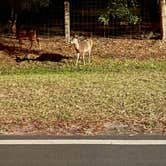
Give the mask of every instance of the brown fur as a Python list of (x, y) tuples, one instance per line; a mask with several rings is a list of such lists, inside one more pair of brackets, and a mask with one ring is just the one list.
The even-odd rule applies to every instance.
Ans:
[(74, 47), (77, 53), (77, 55), (76, 66), (78, 63), (78, 61), (80, 57), (80, 54), (82, 54), (83, 58), (84, 66), (85, 64), (85, 59), (84, 57), (87, 52), (89, 56), (89, 63), (91, 58), (91, 54), (93, 43), (93, 42), (92, 38), (88, 38), (81, 41), (79, 41), (77, 37), (74, 37), (71, 41), (72, 44), (74, 44)]
[(37, 42), (39, 47), (40, 47), (39, 39), (37, 35), (36, 29), (18, 29), (16, 25), (16, 21), (12, 21), (14, 22), (8, 22), (11, 24), (9, 25), (10, 31), (11, 33), (16, 35), (16, 39), (18, 39), (19, 43), (19, 47), (22, 48), (23, 40), (29, 40), (31, 44), (30, 45), (29, 49), (31, 49), (33, 45), (33, 43), (36, 41)]

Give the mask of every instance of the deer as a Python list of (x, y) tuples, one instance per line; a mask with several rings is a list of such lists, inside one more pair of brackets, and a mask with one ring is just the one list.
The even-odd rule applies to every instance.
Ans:
[(16, 34), (16, 20), (12, 21), (11, 20), (7, 21), (9, 22), (9, 27), (8, 25), (9, 29), (9, 32), (12, 34)]
[(29, 40), (31, 44), (30, 45), (29, 49), (31, 49), (33, 45), (33, 44), (35, 40), (38, 44), (39, 48), (40, 48), (39, 38), (38, 38), (36, 29), (32, 28), (26, 28), (22, 29), (17, 27), (16, 20), (12, 21), (9, 21), (9, 31), (16, 36), (16, 39), (18, 39), (20, 49), (21, 47), (22, 49), (23, 41), (24, 40)]
[(76, 65), (78, 65), (78, 62), (81, 54), (82, 54), (83, 60), (84, 66), (85, 64), (85, 54), (88, 53), (89, 57), (89, 64), (91, 60), (91, 54), (93, 43), (92, 39), (91, 37), (83, 40), (79, 40), (78, 37), (79, 36), (74, 36), (71, 40), (71, 44), (73, 44), (75, 49), (77, 53), (77, 56)]

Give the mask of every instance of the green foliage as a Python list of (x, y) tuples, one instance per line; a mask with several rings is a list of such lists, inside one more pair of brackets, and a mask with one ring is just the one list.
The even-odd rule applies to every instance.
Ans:
[(99, 18), (98, 17), (99, 22), (103, 23), (104, 25), (108, 25), (110, 21), (118, 21), (119, 23), (124, 22), (131, 24), (137, 24), (140, 18), (132, 13), (132, 9), (136, 7), (137, 5), (137, 0), (130, 0), (132, 1), (124, 0), (109, 0), (107, 7), (101, 11)]

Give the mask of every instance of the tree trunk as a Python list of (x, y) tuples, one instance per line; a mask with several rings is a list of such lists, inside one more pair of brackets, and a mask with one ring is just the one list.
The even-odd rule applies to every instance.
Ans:
[(160, 23), (161, 25), (160, 24), (161, 30), (161, 39), (164, 40), (166, 39), (166, 1), (164, 0), (160, 0), (160, 12), (161, 10), (160, 19)]
[(65, 37), (67, 42), (71, 41), (70, 40), (70, 5), (69, 0), (65, 0), (64, 3), (64, 15), (65, 19), (64, 17), (65, 21)]

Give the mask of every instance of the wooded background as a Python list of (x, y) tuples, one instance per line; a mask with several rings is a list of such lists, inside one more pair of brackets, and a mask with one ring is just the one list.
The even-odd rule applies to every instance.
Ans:
[[(40, 30), (40, 34), (55, 35), (67, 35), (71, 33), (77, 33), (82, 34), (91, 33), (94, 35), (105, 37), (115, 37), (138, 38), (160, 38), (164, 39), (166, 35), (165, 34), (165, 6), (165, 0), (131, 0), (136, 2), (136, 7), (130, 7), (130, 1), (122, 1), (129, 5), (127, 6), (134, 15), (138, 16), (139, 19), (136, 24), (131, 24), (126, 21), (118, 21), (117, 17), (112, 19), (107, 25), (102, 24), (99, 20), (99, 18), (103, 10), (108, 10), (108, 2), (112, 0), (67, 0), (63, 1), (55, 0), (1, 0), (0, 11), (0, 30), (3, 34), (5, 25), (7, 26), (8, 20), (12, 20), (16, 19), (18, 25), (32, 25), (37, 26)], [(119, 0), (113, 2), (118, 4), (121, 1)], [(65, 3), (70, 5), (65, 7)]]

